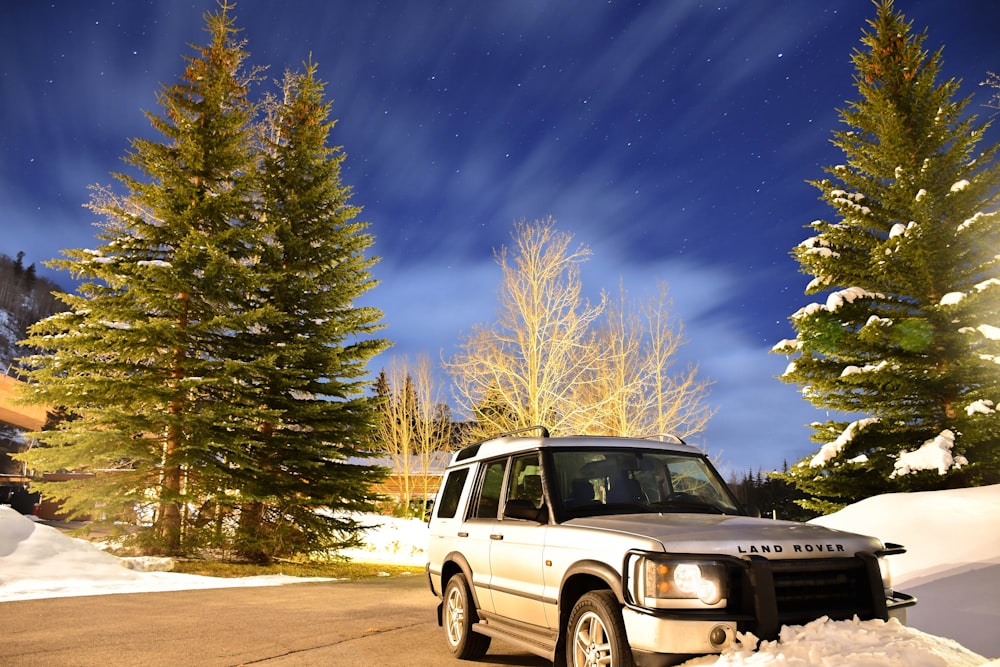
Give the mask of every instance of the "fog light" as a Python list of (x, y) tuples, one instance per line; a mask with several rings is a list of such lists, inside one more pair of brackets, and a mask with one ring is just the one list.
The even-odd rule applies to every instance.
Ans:
[(728, 645), (731, 639), (731, 634), (727, 626), (720, 625), (715, 627), (710, 631), (709, 640), (713, 648), (720, 649)]

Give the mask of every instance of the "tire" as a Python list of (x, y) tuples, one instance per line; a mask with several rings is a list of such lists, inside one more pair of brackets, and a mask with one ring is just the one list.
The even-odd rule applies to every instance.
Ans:
[(443, 622), (448, 648), (455, 657), (464, 660), (481, 658), (487, 651), (491, 641), (490, 637), (473, 632), (472, 626), (479, 621), (471, 596), (469, 587), (463, 574), (459, 573), (452, 576), (446, 586), (443, 598)]
[(634, 667), (634, 660), (627, 638), (621, 613), (621, 607), (614, 593), (609, 590), (590, 591), (580, 598), (571, 611), (567, 627), (565, 649), (566, 667)]

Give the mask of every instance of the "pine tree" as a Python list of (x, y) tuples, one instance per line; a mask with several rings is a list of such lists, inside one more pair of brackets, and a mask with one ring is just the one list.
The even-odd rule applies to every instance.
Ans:
[[(272, 101), (265, 125), (261, 219), (269, 235), (258, 269), (263, 278), (255, 293), (262, 309), (271, 309), (265, 332), (255, 334), (254, 346), (269, 351), (268, 366), (259, 380), (265, 407), (278, 418), (262, 422), (247, 454), (249, 463), (241, 490), (242, 509), (240, 543), (242, 554), (262, 561), (279, 554), (290, 544), (332, 545), (356, 541), (357, 524), (337, 512), (371, 509), (364, 501), (369, 487), (384, 476), (381, 469), (358, 465), (349, 459), (370, 454), (375, 432), (377, 400), (365, 396), (367, 360), (387, 347), (386, 341), (369, 337), (380, 327), (378, 309), (354, 305), (357, 299), (375, 284), (369, 270), (376, 260), (365, 253), (374, 243), (365, 223), (354, 220), (361, 209), (349, 203), (351, 190), (340, 181), (343, 152), (326, 144), (334, 122), (329, 120), (330, 104), (324, 100), (324, 84), (316, 78), (316, 64), (309, 63), (303, 73), (285, 75), (282, 101)], [(316, 514), (316, 506), (325, 506), (334, 513)]]
[(89, 208), (103, 216), (98, 248), (63, 251), (66, 258), (52, 263), (84, 281), (75, 294), (59, 295), (71, 310), (34, 325), (28, 344), (46, 353), (31, 357), (32, 400), (66, 408), (72, 417), (40, 438), (49, 446), (32, 448), (23, 458), (33, 469), (100, 471), (93, 479), (77, 484), (39, 484), (44, 495), (63, 499), (68, 510), (89, 513), (105, 502), (104, 516), (116, 519), (133, 506), (150, 505), (150, 489), (155, 512), (152, 534), (143, 536), (154, 550), (180, 554), (188, 545), (189, 498), (211, 496), (226, 473), (228, 444), (246, 428), (245, 419), (230, 410), (229, 397), (246, 371), (228, 358), (234, 333), (250, 328), (255, 314), (248, 311), (245, 296), (251, 283), (252, 193), (255, 188), (255, 160), (248, 86), (254, 75), (243, 66), (247, 55), (226, 8), (205, 18), (211, 42), (188, 57), (184, 77), (158, 94), (163, 115), (146, 114), (165, 141), (134, 140), (126, 161), (147, 179), (116, 173), (129, 194), (117, 197), (109, 188), (96, 189)]
[(858, 98), (840, 112), (847, 129), (835, 132), (833, 142), (845, 155), (845, 163), (826, 169), (828, 177), (813, 183), (836, 214), (836, 221), (818, 220), (810, 224), (815, 234), (792, 251), (803, 272), (814, 276), (806, 293), (829, 292), (825, 303), (812, 303), (791, 316), (798, 337), (775, 346), (775, 351), (796, 356), (781, 379), (802, 386), (805, 399), (847, 417), (814, 424), (813, 440), (823, 446), (815, 455), (798, 463), (784, 476), (812, 498), (802, 504), (824, 512), (881, 492), (930, 489), (998, 482), (1000, 427), (995, 402), (1000, 402), (1000, 354), (998, 254), (1000, 226), (996, 208), (1000, 172), (994, 161), (996, 146), (977, 153), (986, 126), (975, 127), (976, 118), (964, 112), (970, 99), (954, 100), (960, 84), (954, 80), (937, 83), (943, 53), (923, 50), (926, 34), (914, 34), (904, 16), (894, 11), (891, 0), (882, 0), (853, 58)]
[(353, 307), (353, 299), (373, 285), (364, 252), (372, 242), (339, 180), (340, 157), (323, 145), (330, 127), (320, 85), (311, 74), (288, 79), (286, 103), (274, 105), (263, 132), (248, 92), (258, 73), (244, 66), (247, 56), (226, 3), (205, 18), (211, 41), (189, 58), (182, 79), (160, 92), (161, 115), (146, 114), (165, 141), (135, 140), (127, 160), (134, 171), (116, 176), (128, 192), (119, 196), (107, 188), (97, 188), (90, 207), (104, 218), (95, 250), (70, 250), (55, 265), (84, 280), (76, 293), (59, 295), (71, 310), (36, 324), (28, 342), (42, 352), (26, 360), (32, 369), (29, 400), (65, 408), (69, 417), (54, 430), (34, 435), (43, 443), (22, 456), (35, 471), (95, 471), (92, 479), (38, 485), (45, 495), (63, 500), (67, 510), (115, 521), (136, 508), (153, 513), (152, 528), (135, 536), (152, 552), (185, 553), (206, 544), (238, 550), (257, 559), (356, 539), (354, 522), (317, 516), (314, 508), (359, 509), (379, 471), (346, 465), (369, 442), (372, 411), (363, 394), (363, 363), (386, 344), (368, 338), (380, 315), (376, 309)]

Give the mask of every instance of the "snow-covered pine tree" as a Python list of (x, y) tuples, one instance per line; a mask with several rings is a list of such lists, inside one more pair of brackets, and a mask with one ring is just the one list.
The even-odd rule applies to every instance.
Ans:
[[(261, 421), (256, 436), (248, 441), (247, 462), (239, 489), (240, 521), (236, 544), (243, 556), (262, 561), (302, 549), (354, 544), (359, 532), (349, 513), (368, 509), (369, 487), (384, 477), (384, 470), (348, 460), (371, 455), (378, 401), (367, 394), (366, 363), (389, 343), (371, 336), (380, 327), (381, 311), (357, 305), (358, 298), (375, 284), (369, 270), (376, 260), (366, 254), (374, 242), (366, 223), (355, 220), (361, 209), (349, 203), (351, 190), (341, 182), (340, 172), (345, 153), (326, 144), (334, 122), (329, 119), (330, 104), (324, 100), (324, 84), (316, 78), (316, 64), (308, 63), (304, 72), (285, 74), (282, 99), (269, 103), (263, 130), (261, 225), (268, 234), (257, 268), (261, 282), (254, 289), (261, 308), (270, 310), (267, 325), (253, 336), (251, 349), (269, 359), (259, 380), (262, 404), (275, 418)], [(332, 513), (317, 514), (314, 508), (327, 507)]]
[(803, 272), (813, 276), (806, 294), (827, 293), (824, 303), (809, 304), (791, 317), (797, 338), (777, 344), (774, 351), (795, 357), (781, 379), (802, 386), (803, 397), (820, 407), (845, 416), (814, 425), (813, 440), (823, 446), (794, 467), (784, 476), (812, 498), (803, 505), (824, 512), (881, 492), (944, 488), (997, 482), (1000, 448), (1000, 288), (1000, 218), (996, 213), (1000, 171), (994, 160), (996, 146), (979, 151), (985, 129), (966, 110), (969, 99), (955, 99), (960, 84), (953, 79), (938, 83), (943, 51), (925, 52), (926, 33), (917, 34), (889, 0), (881, 0), (858, 49), (852, 54), (859, 97), (840, 112), (847, 129), (835, 132), (833, 142), (845, 155), (845, 163), (826, 169), (828, 177), (813, 183), (836, 213), (835, 221), (817, 220), (811, 224), (814, 234), (792, 251)]

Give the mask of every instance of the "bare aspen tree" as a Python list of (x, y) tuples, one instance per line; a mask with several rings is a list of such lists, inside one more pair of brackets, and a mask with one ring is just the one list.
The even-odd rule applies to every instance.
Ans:
[(431, 467), (436, 453), (448, 450), (450, 444), (452, 428), (450, 414), (442, 400), (442, 387), (435, 377), (428, 355), (421, 354), (417, 356), (416, 364), (413, 370), (413, 384), (416, 400), (415, 430), (414, 451), (420, 473), (417, 487), (422, 500), (419, 512), (420, 518), (423, 519), (427, 508), (426, 501), (431, 493)]
[(412, 491), (411, 467), (414, 461), (415, 425), (416, 400), (406, 360), (394, 357), (390, 360), (388, 371), (383, 370), (383, 377), (387, 385), (384, 390), (386, 395), (382, 397), (382, 418), (379, 429), (379, 439), (383, 451), (390, 460), (399, 485), (398, 492), (398, 501), (404, 507), (409, 507)]
[(660, 282), (657, 294), (642, 305), (641, 312), (646, 325), (647, 347), (643, 356), (646, 376), (651, 385), (649, 393), (653, 400), (650, 417), (648, 421), (649, 433), (662, 434), (670, 433), (685, 439), (704, 430), (715, 410), (706, 402), (711, 381), (698, 379), (698, 365), (692, 364), (673, 374), (669, 373), (675, 362), (678, 349), (686, 342), (683, 325), (680, 319), (671, 315), (672, 303), (669, 299), (666, 283)]
[(986, 80), (980, 84), (991, 87), (995, 90), (993, 97), (984, 105), (987, 107), (995, 110), (1000, 111), (1000, 75), (994, 72), (988, 72)]
[(696, 364), (674, 372), (677, 350), (685, 343), (681, 321), (672, 315), (666, 283), (659, 283), (657, 293), (643, 304), (630, 301), (622, 284), (616, 301), (603, 294), (600, 302), (593, 306), (582, 298), (579, 264), (591, 255), (585, 245), (571, 250), (572, 235), (555, 230), (552, 218), (528, 224), (523, 221), (515, 225), (512, 252), (502, 249), (496, 256), (502, 272), (497, 320), (492, 324), (478, 324), (462, 343), (462, 350), (445, 366), (454, 378), (456, 404), (476, 422), (479, 437), (541, 424), (554, 434), (582, 434), (632, 436), (671, 434), (684, 438), (703, 430), (714, 411), (707, 402), (709, 382), (699, 378)]
[(706, 401), (710, 382), (697, 378), (697, 366), (691, 365), (679, 372), (671, 373), (678, 350), (684, 343), (683, 326), (678, 317), (673, 317), (666, 284), (661, 282), (656, 295), (643, 303), (630, 300), (624, 286), (620, 284), (617, 299), (609, 299), (606, 310), (597, 327), (592, 356), (592, 378), (578, 386), (577, 401), (588, 409), (585, 418), (576, 423), (579, 433), (640, 437), (669, 434), (684, 438), (703, 430), (714, 411)]
[(384, 372), (385, 381), (381, 438), (385, 452), (391, 460), (399, 482), (399, 505), (409, 513), (413, 499), (421, 499), (419, 515), (422, 519), (426, 509), (426, 500), (432, 492), (430, 472), (435, 453), (449, 449), (451, 434), (451, 415), (441, 401), (442, 386), (435, 376), (428, 356), (420, 354), (412, 367), (407, 356), (391, 358), (388, 372)]
[(502, 272), (497, 319), (492, 325), (477, 325), (462, 342), (461, 351), (445, 366), (454, 379), (456, 404), (462, 410), (476, 419), (480, 437), (543, 423), (556, 434), (570, 427), (580, 409), (574, 398), (576, 386), (590, 377), (592, 339), (591, 325), (603, 310), (604, 304), (592, 305), (582, 299), (579, 265), (592, 254), (586, 246), (571, 249), (572, 235), (555, 230), (555, 221), (551, 218), (529, 224), (522, 220), (514, 225), (512, 250), (502, 249), (495, 255)]
[(649, 418), (651, 404), (647, 389), (649, 388), (643, 354), (645, 346), (644, 329), (640, 314), (627, 299), (624, 285), (619, 285), (619, 299), (609, 299), (606, 309), (596, 327), (596, 333), (590, 353), (589, 379), (576, 385), (574, 395), (577, 403), (585, 409), (578, 413), (574, 431), (583, 434), (630, 436), (648, 435), (648, 426), (643, 422)]

